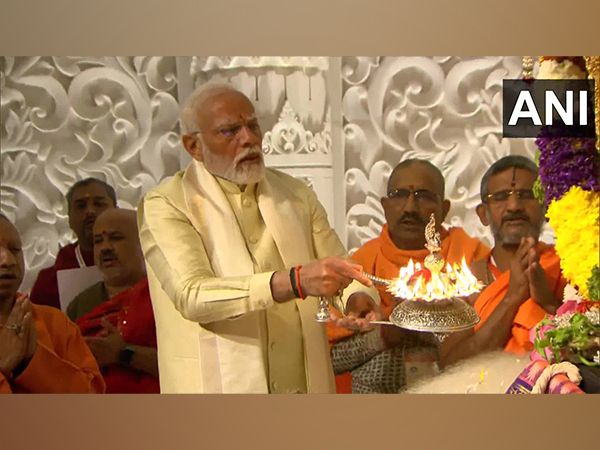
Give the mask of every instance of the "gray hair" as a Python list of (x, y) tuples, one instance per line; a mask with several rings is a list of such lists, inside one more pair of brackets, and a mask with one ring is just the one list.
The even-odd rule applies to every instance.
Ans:
[(201, 85), (192, 92), (185, 101), (180, 117), (182, 126), (182, 130), (185, 135), (199, 131), (198, 117), (197, 112), (204, 102), (212, 97), (225, 92), (240, 92), (230, 84), (221, 82), (210, 82)]

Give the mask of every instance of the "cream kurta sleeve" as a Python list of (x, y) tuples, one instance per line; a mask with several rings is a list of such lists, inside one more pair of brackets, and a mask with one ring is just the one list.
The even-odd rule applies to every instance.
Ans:
[[(348, 258), (348, 254), (336, 233), (330, 226), (325, 209), (318, 200), (316, 195), (312, 189), (308, 188), (309, 192), (309, 196), (308, 200), (312, 214), (313, 243), (317, 259), (333, 256)], [(376, 287), (368, 287), (354, 280), (344, 291), (342, 296), (342, 300), (345, 306), (351, 295), (357, 292), (363, 292), (371, 296), (378, 305), (380, 302), (380, 297)]]
[(273, 271), (249, 276), (216, 278), (200, 235), (192, 225), (185, 213), (164, 196), (156, 192), (149, 192), (138, 207), (138, 220), (140, 224), (140, 236), (145, 259), (158, 279), (162, 288), (185, 319), (201, 323), (209, 323), (229, 319), (249, 312), (269, 308), (273, 303), (270, 281)]
[[(173, 199), (157, 191), (150, 191), (138, 206), (138, 218), (142, 246), (146, 261), (176, 308), (186, 319), (203, 324), (229, 319), (253, 311), (261, 310), (271, 307), (274, 302), (270, 286), (270, 280), (274, 272), (270, 271), (249, 276), (217, 278), (213, 270), (199, 230), (195, 229), (187, 216), (184, 201), (181, 197)], [(295, 193), (306, 200), (313, 240), (305, 244), (313, 246), (314, 254), (317, 259), (333, 256), (347, 257), (347, 252), (335, 232), (330, 226), (324, 209), (313, 190), (303, 184), (301, 190)], [(344, 292), (344, 301), (355, 291), (366, 291), (379, 303), (377, 290), (354, 282)], [(172, 192), (175, 197), (180, 193)]]

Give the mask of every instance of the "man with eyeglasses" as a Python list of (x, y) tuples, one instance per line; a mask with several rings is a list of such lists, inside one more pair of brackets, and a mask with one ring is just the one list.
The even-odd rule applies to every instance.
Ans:
[(472, 264), (473, 274), (487, 286), (480, 294), (476, 294), (470, 299), (481, 319), (480, 324), (474, 329), (454, 334), (447, 338), (440, 348), (441, 365), (448, 365), (482, 352), (501, 348), (515, 354), (525, 354), (531, 351), (530, 332), (547, 314), (554, 314), (560, 305), (567, 282), (562, 276), (559, 257), (552, 246), (538, 240), (544, 223), (545, 209), (534, 196), (533, 187), (538, 175), (537, 165), (525, 157), (511, 154), (499, 160), (488, 169), (481, 182), (481, 203), (477, 208), (477, 213), (482, 223), (491, 228), (495, 243), (492, 253), (486, 258)]
[[(253, 105), (245, 95), (228, 85), (205, 84), (191, 94), (182, 110), (183, 145), (193, 159), (187, 169), (148, 193), (139, 205), (138, 217), (157, 329), (161, 392), (200, 393), (331, 393), (336, 391), (325, 327), (315, 320), (319, 296), (332, 296), (344, 289), (344, 300), (366, 297), (379, 301), (377, 293), (359, 265), (348, 260), (346, 251), (328, 222), (326, 213), (313, 190), (301, 181), (275, 170), (265, 168), (261, 146), (262, 136)], [(338, 321), (343, 325), (361, 329), (369, 326), (369, 320), (350, 318)]]
[[(368, 242), (352, 255), (353, 260), (364, 267), (367, 272), (383, 278), (393, 279), (397, 277), (401, 267), (408, 265), (409, 261), (422, 264), (429, 252), (426, 248), (425, 228), (431, 215), (435, 216), (436, 228), (442, 239), (442, 256), (450, 263), (460, 263), (464, 255), (467, 263), (488, 256), (490, 249), (479, 240), (471, 237), (458, 227), (447, 229), (441, 225), (445, 219), (451, 205), (449, 200), (445, 198), (445, 180), (440, 170), (427, 160), (408, 159), (396, 166), (389, 177), (386, 195), (381, 201), (385, 214), (386, 222), (379, 237)], [(355, 334), (330, 324), (328, 328), (338, 393), (395, 393), (420, 376), (435, 371), (435, 363), (437, 356), (437, 346), (428, 334), (409, 332), (395, 327), (385, 326), (367, 333)], [(388, 292), (378, 286), (381, 299), (381, 311), (386, 320), (397, 303)], [(367, 312), (376, 308), (367, 300), (361, 299), (363, 305), (354, 305), (355, 309)]]

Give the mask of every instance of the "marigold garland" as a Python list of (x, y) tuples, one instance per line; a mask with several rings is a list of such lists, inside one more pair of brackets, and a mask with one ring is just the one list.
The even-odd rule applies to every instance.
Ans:
[(565, 277), (579, 288), (580, 294), (585, 298), (589, 298), (587, 283), (594, 267), (599, 264), (600, 237), (599, 220), (600, 197), (598, 193), (584, 191), (580, 186), (572, 186), (559, 201), (553, 200), (549, 207), (547, 213), (550, 223), (556, 234), (556, 250), (561, 258), (561, 268)]

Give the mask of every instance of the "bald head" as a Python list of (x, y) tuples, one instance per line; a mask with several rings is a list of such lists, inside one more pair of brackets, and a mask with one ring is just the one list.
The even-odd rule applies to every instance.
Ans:
[(445, 197), (445, 181), (442, 172), (432, 163), (426, 160), (412, 158), (414, 159), (408, 159), (398, 164), (392, 171), (388, 180), (387, 191), (388, 193), (396, 188), (398, 178), (402, 178), (402, 172), (406, 171), (413, 168), (413, 166), (419, 167), (419, 171), (427, 174), (431, 184), (434, 184), (428, 188), (438, 194), (443, 200)]
[(97, 266), (102, 273), (106, 284), (113, 286), (134, 286), (145, 274), (145, 266), (139, 238), (136, 212), (132, 210), (114, 208), (105, 211), (97, 218), (94, 227), (94, 259)]
[(23, 279), (25, 271), (25, 265), (20, 236), (18, 231), (6, 216), (0, 214), (0, 310), (4, 310), (8, 301), (12, 306), (12, 302)]
[[(114, 208), (105, 211), (97, 218), (96, 222), (105, 227), (108, 223), (111, 228), (119, 230), (133, 238), (139, 240), (136, 211), (128, 209)], [(96, 225), (93, 230), (96, 232)]]
[(436, 230), (440, 232), (440, 227), (450, 208), (450, 202), (444, 198), (445, 184), (443, 176), (438, 168), (426, 160), (408, 159), (397, 165), (391, 173), (388, 183), (388, 194), (381, 200), (388, 227), (388, 232), (395, 245), (401, 250), (420, 250), (424, 248), (425, 242), (425, 228), (432, 214), (435, 216)]

